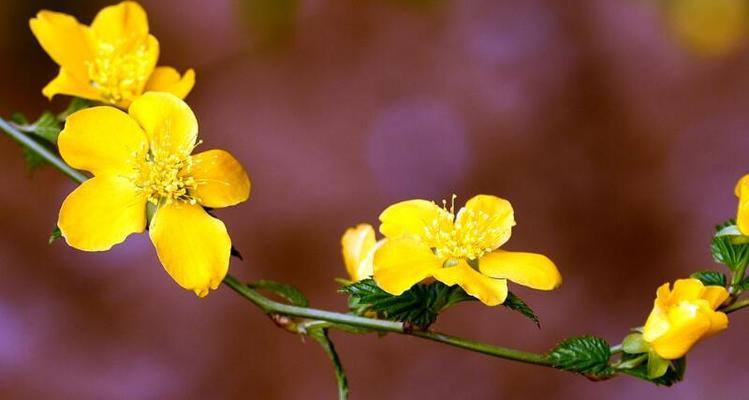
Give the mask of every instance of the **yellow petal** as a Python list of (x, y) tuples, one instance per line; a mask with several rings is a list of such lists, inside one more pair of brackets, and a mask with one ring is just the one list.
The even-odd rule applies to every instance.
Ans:
[(178, 202), (158, 208), (150, 226), (149, 234), (162, 264), (171, 277), (182, 287), (195, 292), (198, 296), (203, 297), (208, 294), (209, 289), (217, 289), (228, 270), (230, 255), (231, 241), (223, 222), (209, 215), (201, 206)]
[(457, 266), (439, 269), (433, 273), (434, 278), (449, 286), (458, 285), (464, 289), (466, 293), (477, 298), (483, 303), (488, 306), (495, 306), (504, 302), (508, 294), (507, 281), (504, 279), (495, 279), (482, 274), (470, 267), (464, 260), (460, 260)]
[(665, 359), (677, 359), (685, 355), (691, 348), (695, 344), (710, 330), (711, 324), (710, 318), (695, 305), (684, 301), (668, 310), (668, 318), (670, 322), (670, 326), (666, 333), (654, 340), (651, 344), (658, 355)]
[(74, 168), (87, 170), (97, 175), (108, 173), (129, 176), (134, 173), (132, 162), (136, 153), (147, 149), (147, 143), (145, 134), (135, 121), (125, 113), (113, 107), (101, 106), (81, 110), (69, 116), (58, 138), (58, 144), (60, 153), (66, 162)]
[(195, 73), (193, 69), (189, 69), (181, 76), (174, 68), (161, 66), (154, 69), (145, 87), (145, 91), (169, 92), (182, 99), (186, 97), (192, 89), (195, 83)]
[(42, 47), (57, 64), (66, 69), (69, 73), (80, 81), (86, 82), (88, 76), (86, 61), (92, 59), (91, 41), (86, 27), (80, 24), (74, 17), (62, 13), (47, 11), (38, 12), (37, 17), (30, 19), (30, 28)]
[(143, 128), (149, 140), (152, 152), (159, 154), (186, 156), (190, 154), (197, 140), (198, 126), (197, 120), (193, 112), (185, 102), (170, 93), (154, 92), (148, 92), (141, 96), (132, 103), (129, 109), (129, 113)]
[(434, 203), (426, 200), (408, 200), (391, 205), (380, 214), (379, 219), (381, 221), (380, 232), (385, 236), (389, 238), (395, 238), (406, 235), (422, 237), (425, 231), (426, 227), (430, 226), (434, 221), (439, 221), (444, 218), (444, 211)]
[(749, 187), (749, 174), (748, 174), (741, 177), (735, 186), (734, 191), (736, 197), (740, 197), (742, 188), (746, 186)]
[(551, 290), (560, 286), (562, 282), (562, 278), (554, 263), (545, 256), (538, 254), (497, 250), (481, 257), (479, 261), (479, 268), (482, 273), (493, 278), (504, 278), (519, 284), (525, 286), (540, 290)]
[(360, 276), (359, 269), (361, 263), (367, 256), (376, 243), (374, 230), (372, 226), (368, 224), (360, 224), (355, 227), (347, 229), (341, 239), (341, 244), (344, 261), (349, 276), (352, 281), (358, 281), (366, 278), (369, 276)]
[[(665, 308), (661, 306), (657, 299), (654, 303), (654, 307), (649, 315), (643, 328), (643, 339), (648, 342), (652, 342), (666, 333), (671, 325)], [(668, 283), (667, 283), (661, 287), (666, 286), (668, 289)]]
[(717, 309), (729, 296), (728, 291), (724, 287), (718, 286), (706, 286), (702, 298), (708, 301), (710, 308), (713, 310)]
[(419, 241), (411, 238), (403, 238), (387, 240), (374, 254), (374, 278), (380, 288), (393, 295), (399, 295), (421, 281), (428, 277), (442, 266), (442, 261), (432, 253), (431, 249)]
[(67, 243), (71, 246), (81, 250), (90, 251), (104, 251), (124, 241), (129, 234), (143, 232), (146, 225), (146, 197), (139, 193), (128, 179), (108, 175), (93, 178), (83, 183), (68, 196), (63, 203), (59, 214), (58, 225)]
[(250, 181), (243, 167), (231, 154), (223, 150), (210, 150), (192, 156), (192, 170), (191, 174), (195, 179), (198, 186), (191, 194), (197, 197), (202, 205), (213, 208), (225, 207), (237, 204), (248, 199), (250, 192)]
[(56, 78), (51, 81), (43, 88), (42, 93), (44, 96), (51, 100), (55, 95), (60, 94), (75, 96), (91, 100), (100, 100), (100, 94), (89, 84), (87, 80), (79, 80), (66, 70), (61, 68)]
[(374, 273), (374, 256), (376, 252), (383, 244), (387, 242), (387, 239), (382, 239), (377, 241), (373, 247), (367, 252), (365, 257), (361, 260), (358, 266), (350, 277), (352, 280), (356, 281), (368, 278), (373, 277)]
[(703, 338), (707, 338), (716, 334), (728, 328), (729, 323), (728, 318), (726, 314), (722, 312), (717, 312), (706, 312), (710, 320), (711, 324), (710, 328)]
[(108, 6), (102, 9), (96, 16), (91, 24), (91, 28), (96, 35), (98, 39), (110, 43), (116, 43), (126, 40), (141, 41), (148, 35), (149, 29), (146, 12), (139, 4), (129, 1), (125, 1), (116, 5)]
[(496, 249), (507, 241), (510, 237), (512, 228), (515, 224), (513, 209), (509, 201), (492, 195), (477, 195), (472, 198), (466, 203), (465, 207), (461, 208), (456, 217), (456, 225), (466, 225), (474, 223), (486, 237), (480, 242), (476, 244), (481, 246), (479, 247), (490, 249)]
[(737, 226), (740, 232), (744, 235), (749, 235), (749, 175), (744, 176), (738, 183), (735, 190), (737, 197), (739, 198), (737, 212)]
[(673, 288), (669, 296), (669, 304), (676, 304), (681, 301), (688, 300), (693, 300), (701, 298), (702, 294), (704, 293), (705, 287), (701, 280), (690, 278), (688, 279), (679, 279), (674, 282)]

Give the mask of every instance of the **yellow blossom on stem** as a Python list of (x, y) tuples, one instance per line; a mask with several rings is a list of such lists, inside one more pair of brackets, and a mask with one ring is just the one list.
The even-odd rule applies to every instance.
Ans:
[(736, 221), (737, 227), (742, 234), (749, 237), (749, 175), (744, 175), (738, 182), (735, 187), (735, 195), (739, 200), (738, 204)]
[(59, 215), (58, 226), (67, 243), (74, 248), (87, 251), (105, 251), (122, 242), (132, 233), (141, 233), (149, 225), (149, 235), (156, 249), (158, 257), (166, 270), (178, 284), (202, 297), (218, 287), (228, 270), (231, 241), (223, 223), (209, 214), (203, 207), (218, 208), (230, 206), (243, 202), (249, 197), (250, 181), (244, 169), (232, 155), (222, 150), (211, 150), (191, 155), (197, 143), (198, 125), (195, 116), (186, 103), (170, 93), (149, 92), (135, 100), (129, 108), (129, 114), (111, 106), (101, 106), (81, 110), (69, 116), (58, 140), (60, 154), (69, 166), (91, 172), (94, 176), (73, 191), (63, 202)]
[(392, 205), (382, 212), (380, 231), (387, 239), (374, 253), (373, 261), (375, 282), (384, 290), (393, 295), (399, 295), (424, 279), (431, 277), (449, 286), (456, 284), (488, 306), (503, 304), (508, 294), (507, 280), (539, 290), (552, 290), (561, 284), (562, 278), (553, 262), (544, 255), (498, 250), (510, 237), (512, 228), (515, 224), (513, 208), (508, 201), (492, 195), (478, 195), (470, 199), (456, 214), (454, 204), (448, 209), (445, 201), (442, 208), (427, 200), (409, 200)]
[(347, 229), (341, 239), (342, 253), (347, 271), (351, 280), (355, 282), (372, 277), (373, 273), (373, 259), (374, 253), (382, 244), (385, 240), (376, 241), (374, 228), (371, 225), (363, 223), (351, 228)]
[(725, 288), (718, 286), (705, 286), (699, 279), (682, 279), (675, 281), (672, 290), (668, 282), (657, 288), (657, 296), (652, 310), (643, 329), (643, 338), (661, 358), (670, 360), (680, 358), (686, 354), (697, 342), (724, 330), (728, 327), (728, 318), (724, 312), (714, 311), (728, 298), (729, 294)]
[(57, 94), (64, 94), (101, 102), (126, 109), (132, 101), (146, 91), (158, 91), (169, 92), (184, 99), (195, 84), (195, 72), (189, 68), (182, 77), (173, 67), (156, 67), (159, 54), (159, 44), (156, 38), (149, 34), (147, 15), (141, 6), (134, 2), (126, 1), (116, 5), (105, 7), (96, 16), (90, 26), (80, 24), (75, 17), (66, 14), (44, 10), (30, 20), (30, 28), (42, 47), (60, 67), (57, 77), (43, 88), (42, 93), (50, 99)]

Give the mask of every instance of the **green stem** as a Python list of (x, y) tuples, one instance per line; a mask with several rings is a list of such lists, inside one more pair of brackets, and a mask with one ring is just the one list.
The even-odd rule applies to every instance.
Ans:
[(58, 156), (34, 140), (28, 135), (22, 132), (6, 120), (0, 117), (0, 128), (15, 140), (40, 156), (56, 168), (78, 183), (82, 183), (88, 179), (85, 175), (69, 166)]
[(744, 277), (747, 267), (748, 263), (744, 263), (741, 265), (733, 272), (731, 283), (729, 289), (732, 294), (736, 296), (740, 295), (742, 291), (741, 286), (741, 282), (743, 281)]
[(412, 330), (406, 328), (403, 323), (356, 316), (348, 314), (333, 312), (311, 308), (299, 307), (273, 301), (241, 282), (231, 275), (227, 275), (223, 282), (236, 292), (250, 301), (269, 314), (278, 314), (334, 323), (348, 326), (368, 329), (381, 332), (388, 332), (413, 336), (496, 357), (525, 363), (552, 367), (551, 361), (542, 354), (526, 352), (477, 342), (436, 332)]
[(749, 307), (749, 299), (744, 299), (739, 301), (738, 301), (720, 310), (724, 312), (725, 313), (730, 313), (744, 308)]

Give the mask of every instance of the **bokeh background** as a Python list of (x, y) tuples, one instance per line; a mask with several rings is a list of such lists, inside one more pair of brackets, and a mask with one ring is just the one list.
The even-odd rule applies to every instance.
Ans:
[[(618, 342), (630, 328), (644, 323), (657, 285), (713, 265), (708, 253), (713, 225), (734, 215), (733, 184), (749, 167), (749, 53), (744, 43), (748, 14), (745, 0), (620, 1), (616, 0), (453, 0), (143, 0), (162, 50), (160, 64), (197, 69), (197, 85), (188, 100), (198, 115), (204, 148), (227, 148), (243, 162), (253, 179), (253, 198), (243, 205), (219, 211), (245, 261), (232, 261), (231, 272), (245, 279), (275, 279), (298, 286), (321, 308), (346, 309), (333, 278), (344, 275), (338, 239), (346, 227), (362, 222), (375, 223), (378, 213), (390, 203), (411, 198), (443, 199), (458, 194), (458, 204), (477, 193), (495, 193), (514, 202), (518, 223), (507, 249), (543, 252), (556, 261), (566, 281), (558, 291), (547, 293), (514, 288), (541, 314), (543, 329), (507, 310), (463, 303), (443, 315), (435, 328), (484, 341), (538, 351), (549, 349), (562, 337), (590, 333)], [(75, 185), (50, 167), (29, 173), (16, 143), (0, 137), (0, 399), (330, 399), (336, 396), (332, 370), (319, 347), (278, 330), (266, 317), (225, 287), (202, 300), (178, 288), (162, 269), (146, 236), (136, 236), (109, 252), (87, 254), (47, 240), (62, 201)], [(686, 381), (666, 389), (625, 377), (597, 384), (564, 372), (517, 364), (406, 337), (333, 334), (349, 376), (352, 399), (556, 398), (657, 399), (739, 398), (745, 395), (748, 315), (737, 313), (727, 333), (700, 345), (690, 355)], [(48, 102), (39, 92), (58, 70), (32, 37), (26, 21), (42, 8), (65, 11), (88, 23), (107, 1), (23, 1), (0, 1), (0, 114), (7, 117), (15, 110), (34, 117), (46, 109), (62, 110), (67, 98)]]

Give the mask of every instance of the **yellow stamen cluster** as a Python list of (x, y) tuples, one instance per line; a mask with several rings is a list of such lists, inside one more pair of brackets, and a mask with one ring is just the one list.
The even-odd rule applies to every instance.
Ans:
[(190, 192), (197, 188), (198, 183), (191, 174), (192, 166), (192, 160), (190, 156), (180, 156), (176, 154), (158, 155), (146, 152), (135, 155), (135, 167), (137, 174), (134, 180), (135, 185), (148, 196), (148, 201), (156, 205), (164, 205), (179, 201), (195, 205), (199, 200)]
[(134, 46), (126, 40), (116, 44), (102, 42), (98, 44), (94, 60), (87, 63), (88, 73), (91, 85), (100, 92), (103, 99), (112, 104), (116, 104), (126, 99), (133, 99), (139, 95), (148, 76), (148, 66), (147, 47), (145, 43)]
[(504, 234), (501, 230), (491, 225), (492, 216), (482, 211), (477, 212), (467, 208), (460, 209), (460, 218), (456, 219), (454, 204), (455, 196), (453, 196), (451, 207), (447, 209), (447, 202), (443, 201), (442, 211), (437, 219), (433, 220), (431, 224), (426, 227), (424, 237), (437, 256), (453, 259), (460, 259), (475, 260), (494, 250), (492, 246), (496, 238)]

